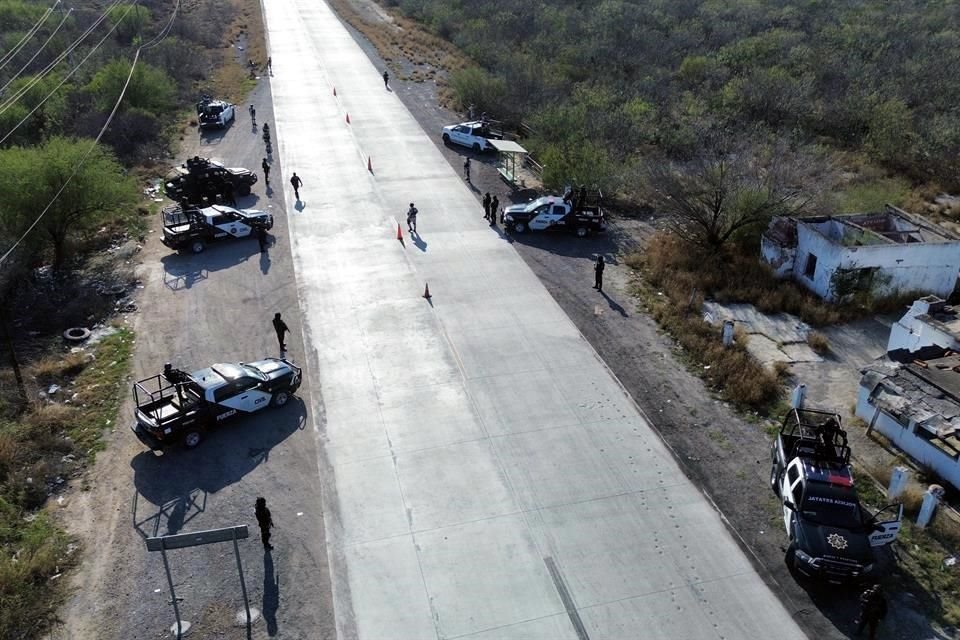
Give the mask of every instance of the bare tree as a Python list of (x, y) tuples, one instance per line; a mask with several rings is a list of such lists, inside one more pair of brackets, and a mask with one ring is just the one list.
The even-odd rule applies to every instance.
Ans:
[(686, 162), (665, 160), (649, 163), (645, 173), (648, 194), (654, 207), (668, 216), (675, 232), (686, 241), (708, 250), (718, 250), (737, 234), (750, 228), (766, 224), (774, 216), (813, 212), (820, 208), (824, 189), (833, 183), (832, 170), (828, 162), (811, 151), (793, 149), (783, 140), (764, 143), (743, 140), (727, 145), (728, 136), (709, 144), (703, 155)]

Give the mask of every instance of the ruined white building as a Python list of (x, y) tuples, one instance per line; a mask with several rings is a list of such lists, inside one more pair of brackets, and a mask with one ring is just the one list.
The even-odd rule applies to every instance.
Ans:
[(955, 308), (946, 304), (944, 300), (936, 296), (926, 296), (915, 301), (904, 316), (892, 325), (887, 350), (892, 358), (902, 361), (909, 361), (916, 355), (929, 349), (950, 350), (960, 352), (960, 319)]
[(960, 355), (951, 353), (942, 357), (902, 364), (876, 364), (863, 368), (855, 414), (868, 423), (869, 429), (878, 431), (915, 461), (960, 490)]
[(762, 237), (761, 246), (763, 258), (773, 267), (778, 277), (791, 277), (824, 299), (835, 300), (858, 291), (870, 291), (879, 296), (912, 291), (934, 294), (946, 298), (953, 292), (960, 269), (960, 237), (925, 220), (888, 204), (884, 211), (879, 213), (821, 216), (805, 218), (776, 217)]

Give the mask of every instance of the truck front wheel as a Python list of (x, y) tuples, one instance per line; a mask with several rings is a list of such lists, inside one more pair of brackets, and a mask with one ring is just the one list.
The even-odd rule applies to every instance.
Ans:
[(275, 407), (281, 407), (285, 405), (289, 400), (290, 394), (285, 391), (280, 391), (274, 395), (271, 401), (271, 405)]
[(201, 240), (194, 240), (190, 246), (191, 250), (194, 254), (198, 254), (203, 252), (205, 248), (205, 243)]
[(576, 233), (577, 237), (582, 238), (586, 238), (589, 234), (589, 229), (585, 227), (579, 227), (576, 229)]
[(182, 442), (185, 447), (191, 449), (197, 446), (202, 440), (202, 432), (199, 430), (189, 430), (183, 437)]
[(449, 144), (450, 142), (450, 136), (447, 134), (445, 132), (442, 136), (442, 139), (445, 144)]
[(517, 233), (521, 234), (527, 232), (527, 223), (520, 221), (518, 221), (513, 223), (513, 230)]

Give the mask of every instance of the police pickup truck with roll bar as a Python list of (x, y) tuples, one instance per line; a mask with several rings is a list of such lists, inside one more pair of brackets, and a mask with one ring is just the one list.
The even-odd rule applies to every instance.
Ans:
[(502, 222), (507, 230), (520, 234), (533, 230), (561, 229), (575, 232), (578, 237), (586, 237), (592, 232), (605, 230), (606, 223), (601, 205), (602, 193), (598, 190), (588, 193), (582, 191), (582, 196), (575, 196), (571, 190), (565, 197), (549, 196), (538, 198), (527, 203), (509, 206), (504, 209)]
[(162, 229), (161, 242), (169, 248), (196, 253), (202, 252), (208, 244), (217, 240), (250, 237), (260, 228), (267, 230), (273, 228), (274, 220), (272, 215), (264, 211), (239, 209), (222, 205), (215, 205), (204, 208), (184, 208), (179, 205), (172, 205), (162, 209)]
[(234, 417), (259, 411), (267, 407), (283, 407), (302, 384), (302, 370), (289, 360), (282, 358), (266, 358), (252, 363), (220, 363), (189, 373), (166, 364), (162, 373), (138, 381), (134, 384), (135, 420), (131, 428), (142, 443), (156, 451), (180, 443), (189, 448), (197, 447), (208, 430)]
[[(875, 548), (890, 544), (895, 540), (900, 529), (903, 509), (902, 505), (890, 505), (871, 515), (861, 503), (855, 490), (846, 432), (840, 428), (840, 416), (832, 412), (793, 408), (785, 417), (779, 434), (771, 449), (772, 463), (770, 482), (772, 490), (781, 499), (783, 520), (789, 541), (785, 560), (789, 568), (807, 576), (835, 583), (859, 581), (875, 573)], [(884, 512), (895, 518), (881, 521)]]

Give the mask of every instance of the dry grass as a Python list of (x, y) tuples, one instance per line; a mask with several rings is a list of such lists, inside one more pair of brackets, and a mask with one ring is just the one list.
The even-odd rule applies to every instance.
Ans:
[(828, 338), (822, 333), (811, 331), (807, 337), (807, 343), (814, 352), (821, 355), (824, 355), (830, 352), (830, 344)]
[[(765, 367), (745, 349), (742, 338), (726, 349), (722, 344), (719, 329), (704, 322), (697, 311), (702, 303), (702, 295), (695, 296), (693, 312), (688, 307), (691, 290), (663, 283), (671, 277), (661, 274), (660, 279), (641, 280), (638, 292), (646, 304), (648, 310), (663, 330), (676, 339), (689, 359), (698, 365), (695, 369), (712, 387), (722, 392), (725, 397), (738, 406), (767, 413), (776, 403), (782, 391), (778, 375)], [(648, 277), (649, 270), (645, 267), (640, 273)], [(630, 258), (627, 263), (638, 264), (636, 258)]]
[(784, 382), (789, 379), (792, 375), (789, 362), (784, 361), (775, 361), (773, 364), (773, 371), (779, 381)]
[(767, 265), (762, 263), (755, 257), (736, 250), (705, 256), (693, 250), (673, 234), (662, 232), (653, 236), (647, 243), (644, 252), (627, 257), (626, 264), (640, 270), (655, 286), (674, 295), (689, 296), (694, 289), (701, 295), (722, 303), (733, 302), (749, 302), (765, 313), (788, 312), (815, 326), (834, 324), (857, 315), (853, 309), (829, 304), (791, 282), (776, 279)]
[(75, 352), (60, 356), (53, 356), (47, 357), (32, 365), (30, 370), (39, 383), (44, 384), (64, 381), (77, 375), (86, 367), (90, 360), (84, 352)]

